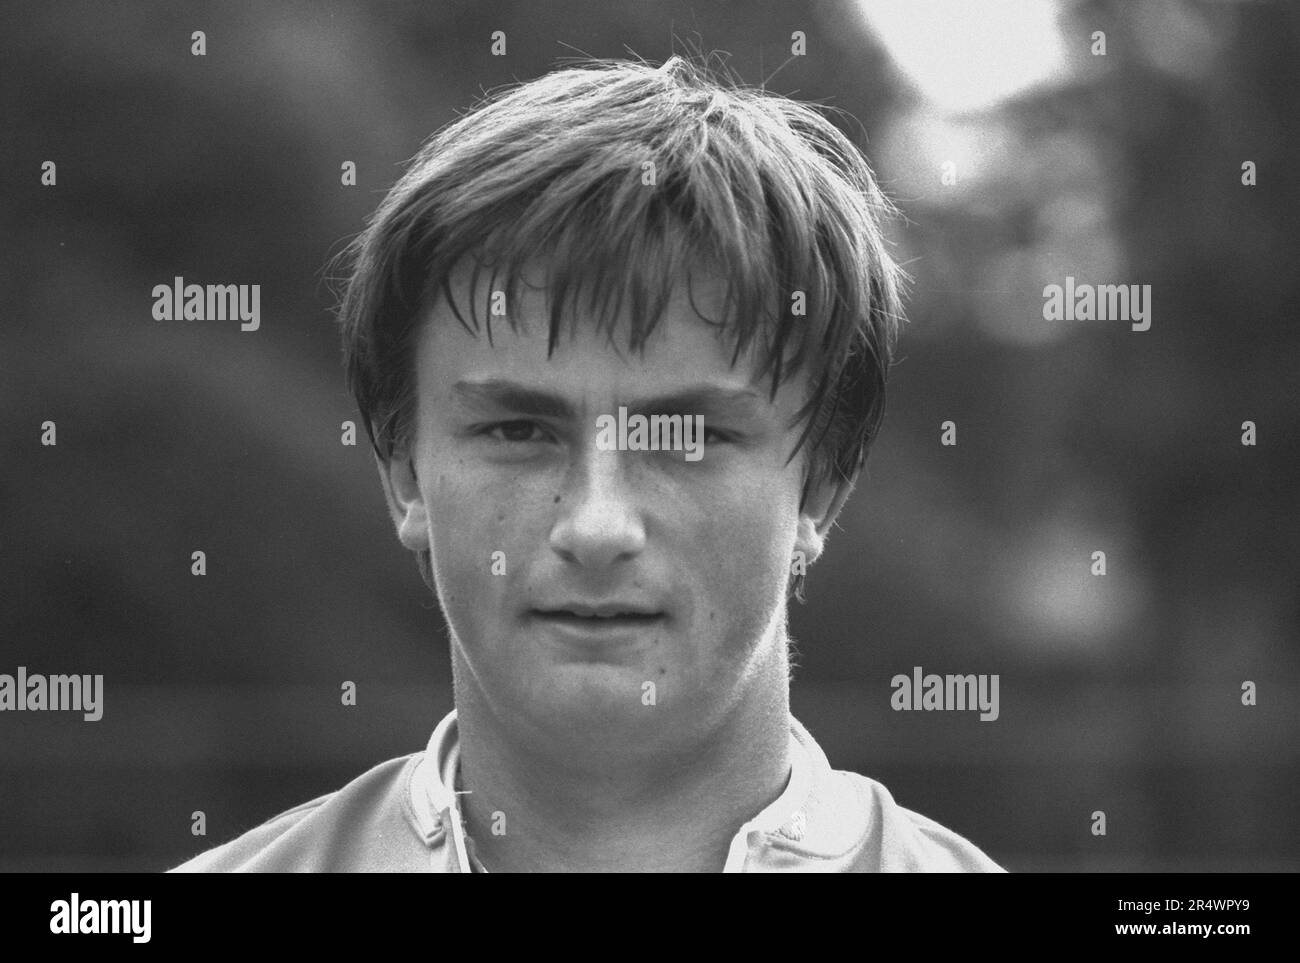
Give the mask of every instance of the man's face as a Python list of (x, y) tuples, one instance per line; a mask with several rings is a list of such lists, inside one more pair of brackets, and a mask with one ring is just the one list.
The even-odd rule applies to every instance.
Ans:
[[(571, 341), (565, 328), (553, 357), (547, 358), (546, 302), (541, 292), (525, 287), (514, 310), (520, 332), (495, 317), (492, 344), (465, 331), (441, 300), (427, 313), (416, 356), (418, 410), (409, 470), (400, 457), (385, 470), (399, 535), (408, 549), (430, 551), (435, 584), (451, 633), (458, 706), (470, 698), (526, 739), (604, 742), (653, 748), (702, 738), (745, 701), (786, 694), (785, 609), (790, 560), (797, 549), (811, 562), (822, 549), (815, 517), (799, 513), (805, 453), (786, 464), (799, 432), (790, 426), (807, 390), (803, 375), (782, 387), (773, 404), (744, 356), (733, 370), (730, 347), (698, 318), (682, 284), (642, 355), (627, 352), (625, 328), (611, 341), (583, 316)], [(703, 457), (690, 461), (679, 451), (601, 450), (596, 419), (622, 407), (648, 414), (703, 415)], [(707, 317), (722, 318), (722, 283), (695, 279), (693, 301)], [(482, 319), (486, 284), (474, 297)]]

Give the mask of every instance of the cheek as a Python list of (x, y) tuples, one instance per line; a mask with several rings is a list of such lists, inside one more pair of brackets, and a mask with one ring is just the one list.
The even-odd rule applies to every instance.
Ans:
[(476, 621), (502, 609), (491, 601), (501, 599), (524, 571), (525, 545), (539, 537), (538, 519), (544, 518), (519, 485), (491, 485), (470, 476), (457, 476), (448, 470), (426, 495), (426, 504), (430, 506), (429, 531), (434, 576), (442, 603), (451, 621)]
[(783, 598), (796, 532), (796, 520), (783, 485), (752, 479), (733, 484), (724, 499), (715, 500), (692, 539), (701, 554), (697, 571), (707, 592), (703, 620), (715, 623), (724, 618), (747, 626), (742, 635), (757, 626), (765, 626), (774, 608)]

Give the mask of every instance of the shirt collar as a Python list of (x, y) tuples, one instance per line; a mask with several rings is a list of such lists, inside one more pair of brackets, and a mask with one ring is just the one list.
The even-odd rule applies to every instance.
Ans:
[[(455, 785), (459, 759), (459, 741), (457, 715), (453, 708), (435, 728), (410, 785), (412, 807), (427, 844), (432, 844), (447, 836), (455, 855), (454, 871), (487, 872), (473, 854), (474, 844), (465, 830)], [(799, 722), (791, 716), (789, 750), (791, 769), (785, 788), (779, 797), (741, 826), (731, 841), (722, 872), (744, 872), (748, 861), (766, 841), (774, 837), (793, 842), (807, 841), (807, 808), (818, 780), (819, 770), (830, 768), (820, 749)]]
[(472, 854), (473, 844), (465, 829), (455, 785), (459, 761), (459, 744), (457, 714), (453, 708), (435, 728), (411, 783), (411, 804), (427, 843), (433, 844), (448, 837), (455, 856), (454, 872), (488, 872)]

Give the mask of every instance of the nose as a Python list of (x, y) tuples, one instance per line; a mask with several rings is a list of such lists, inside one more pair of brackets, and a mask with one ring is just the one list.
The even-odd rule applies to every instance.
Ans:
[(645, 530), (640, 507), (627, 477), (629, 452), (600, 450), (592, 444), (583, 451), (570, 470), (550, 539), (551, 548), (568, 561), (597, 570), (637, 556), (645, 546)]

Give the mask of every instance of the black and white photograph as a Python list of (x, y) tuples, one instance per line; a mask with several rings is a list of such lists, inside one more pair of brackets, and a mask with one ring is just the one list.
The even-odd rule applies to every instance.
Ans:
[(1198, 874), (1198, 887), (1117, 886), (1089, 923), (1246, 936), (1252, 916), (1234, 878), (1300, 871), (1300, 336), (1299, 5), (1248, 0), (621, 0), (106, 4), (56, 1), (6, 4), (0, 38), (4, 168), (0, 556), (0, 873), (80, 880), (27, 929), (150, 939), (140, 906), (113, 913), (87, 881), (102, 873), (152, 876), (162, 891), (194, 874), (636, 873)]

